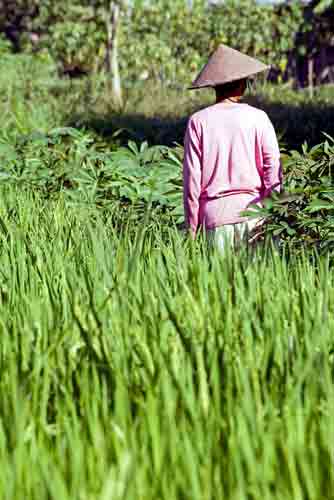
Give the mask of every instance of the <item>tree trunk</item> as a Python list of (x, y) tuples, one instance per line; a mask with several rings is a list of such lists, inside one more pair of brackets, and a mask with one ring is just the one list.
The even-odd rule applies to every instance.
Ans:
[(323, 45), (320, 50), (320, 70), (318, 74), (316, 75), (317, 77), (317, 85), (321, 85), (325, 83), (329, 73), (329, 68), (327, 56), (327, 48)]
[(313, 98), (314, 94), (314, 60), (312, 55), (311, 55), (308, 60), (308, 85), (310, 98)]
[(107, 38), (106, 57), (106, 68), (110, 78), (111, 90), (114, 103), (117, 107), (122, 107), (123, 103), (121, 79), (119, 67), (118, 48), (118, 37), (120, 18), (120, 6), (115, 2), (111, 0), (109, 12), (106, 19)]

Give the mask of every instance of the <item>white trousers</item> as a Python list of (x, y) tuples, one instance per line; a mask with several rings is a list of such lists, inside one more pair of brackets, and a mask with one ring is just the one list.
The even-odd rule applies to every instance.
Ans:
[(216, 228), (207, 230), (207, 234), (206, 235), (209, 247), (218, 249), (219, 251), (223, 251), (227, 248), (231, 248), (234, 249), (244, 245), (247, 246), (253, 242), (253, 235), (255, 228), (262, 224), (262, 220), (257, 218), (258, 219), (250, 219), (247, 221), (240, 223), (224, 225)]

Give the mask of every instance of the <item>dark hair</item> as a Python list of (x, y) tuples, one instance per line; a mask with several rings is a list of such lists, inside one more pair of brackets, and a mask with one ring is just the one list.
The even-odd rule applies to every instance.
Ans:
[(248, 80), (247, 78), (243, 78), (235, 81), (230, 82), (220, 85), (218, 85), (214, 87), (216, 92), (217, 97), (222, 98), (227, 98), (237, 90), (242, 82), (245, 82), (247, 86), (248, 84)]

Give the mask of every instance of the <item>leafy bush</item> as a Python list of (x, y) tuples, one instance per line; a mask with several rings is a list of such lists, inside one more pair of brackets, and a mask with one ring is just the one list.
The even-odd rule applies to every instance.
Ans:
[(0, 34), (0, 57), (4, 57), (3, 56), (8, 54), (11, 53), (11, 45), (9, 41), (4, 36)]
[(164, 146), (149, 147), (144, 142), (139, 149), (134, 142), (130, 142), (127, 148), (121, 147), (111, 151), (93, 135), (70, 128), (57, 128), (46, 134), (36, 133), (20, 138), (14, 143), (0, 142), (0, 182), (10, 183), (23, 188), (37, 190), (46, 198), (54, 197), (61, 192), (72, 202), (90, 204), (94, 206), (106, 207), (112, 204), (118, 204), (124, 207), (131, 205), (140, 220), (149, 205), (167, 221), (182, 222), (182, 213), (181, 150), (168, 148)]
[(10, 52), (0, 53), (1, 70), (0, 75), (0, 111), (2, 118), (2, 125), (0, 129), (0, 138), (9, 141), (23, 135), (31, 133), (36, 130), (43, 132), (64, 122), (69, 119), (77, 108), (77, 102), (87, 105), (85, 85), (78, 88), (76, 84), (68, 79), (62, 79), (58, 77), (56, 64), (47, 51), (41, 51), (36, 54), (15, 54)]
[[(97, 136), (71, 128), (57, 128), (45, 134), (37, 133), (17, 139), (15, 143), (1, 142), (0, 147), (1, 183), (9, 183), (23, 188), (37, 190), (46, 198), (58, 198), (60, 192), (69, 202), (103, 208), (117, 206), (124, 214), (128, 209), (138, 221), (142, 219), (149, 206), (159, 222), (166, 225), (183, 223), (182, 185), (182, 148), (169, 148), (165, 146), (149, 146), (145, 142), (139, 146), (130, 141), (127, 147), (120, 146), (115, 133), (114, 144), (108, 145)], [(302, 152), (293, 151), (283, 157), (285, 177), (284, 192), (265, 201), (265, 206), (255, 212), (266, 218), (266, 222), (261, 231), (263, 235), (278, 237), (282, 247), (288, 247), (293, 252), (303, 251), (307, 248), (316, 248), (321, 252), (334, 251), (334, 188), (333, 177), (334, 155), (334, 141), (329, 138), (324, 143), (309, 149), (305, 144)]]
[(334, 140), (329, 137), (324, 143), (310, 148), (305, 144), (301, 152), (293, 151), (285, 157), (285, 188), (282, 194), (274, 196), (266, 201), (264, 208), (257, 211), (266, 218), (265, 233), (279, 238), (282, 246), (293, 252), (304, 251), (308, 248), (317, 249), (319, 253), (328, 252), (333, 252), (334, 246)]

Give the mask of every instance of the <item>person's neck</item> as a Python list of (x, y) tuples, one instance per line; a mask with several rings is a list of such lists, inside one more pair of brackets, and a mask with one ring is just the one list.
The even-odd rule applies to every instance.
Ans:
[(230, 97), (225, 97), (219, 98), (217, 99), (217, 103), (238, 104), (240, 103), (241, 97), (242, 96), (232, 96)]

